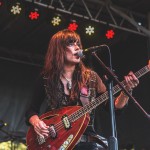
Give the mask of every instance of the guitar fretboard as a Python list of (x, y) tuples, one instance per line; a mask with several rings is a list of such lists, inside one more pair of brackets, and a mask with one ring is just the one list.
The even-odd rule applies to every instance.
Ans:
[[(78, 110), (69, 116), (69, 120), (72, 122), (73, 122), (81, 117), (85, 114), (91, 111), (99, 105), (105, 101), (109, 98), (108, 95), (108, 91), (107, 91), (98, 97), (94, 99), (94, 100), (87, 104), (83, 107)], [(150, 71), (149, 67), (147, 66), (144, 67), (135, 73), (134, 73), (137, 78), (140, 78), (141, 77)], [(121, 91), (121, 89), (119, 85), (117, 85), (113, 87), (113, 95), (114, 95), (120, 91)], [(125, 88), (125, 81), (124, 79), (121, 83)]]

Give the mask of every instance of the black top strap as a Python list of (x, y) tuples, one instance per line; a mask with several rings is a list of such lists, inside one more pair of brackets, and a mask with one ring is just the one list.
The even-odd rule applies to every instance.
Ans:
[(96, 97), (96, 73), (93, 71), (91, 71), (91, 76), (89, 84), (89, 85), (90, 99)]

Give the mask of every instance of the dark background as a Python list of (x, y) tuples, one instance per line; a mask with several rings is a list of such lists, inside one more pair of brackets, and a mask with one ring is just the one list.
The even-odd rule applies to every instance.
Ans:
[[(30, 104), (35, 80), (39, 73), (42, 67), (44, 55), (45, 55), (50, 37), (58, 31), (67, 27), (69, 21), (72, 16), (61, 15), (65, 18), (61, 26), (55, 27), (48, 23), (47, 17), (52, 15), (55, 13), (41, 7), (41, 19), (38, 21), (32, 22), (26, 18), (25, 10), (20, 16), (15, 16), (11, 15), (8, 8), (10, 3), (7, 0), (1, 8), (0, 6), (0, 113), (0, 120), (7, 122), (8, 126), (1, 128), (11, 134), (18, 134), (22, 137), (25, 137), (27, 129), (25, 122), (24, 115), (27, 108)], [(79, 24), (77, 32), (81, 35), (81, 38), (84, 48), (96, 45), (107, 44), (110, 48), (112, 59), (113, 68), (120, 81), (123, 80), (123, 76), (128, 74), (127, 73), (131, 70), (135, 72), (147, 65), (149, 57), (148, 55), (149, 51), (148, 37), (131, 33), (117, 29), (115, 29), (115, 39), (107, 40), (104, 33), (107, 28), (105, 25), (100, 24), (79, 18), (75, 18)], [(150, 122), (140, 111), (130, 99), (128, 106), (121, 116), (116, 116), (118, 139), (120, 149), (134, 144), (135, 150), (143, 150), (142, 149), (150, 150)], [(133, 95), (145, 110), (146, 112), (150, 113), (150, 74), (148, 73), (140, 79), (140, 85), (133, 91)], [(109, 114), (102, 109), (97, 110), (96, 124), (97, 131), (102, 135), (108, 138), (111, 135)], [(92, 55), (87, 55), (84, 61), (87, 66), (91, 67), (102, 76), (104, 72), (102, 68)], [(90, 24), (96, 26), (95, 31), (97, 33), (90, 37), (85, 34), (85, 27)], [(144, 3), (138, 2), (133, 8), (141, 13), (145, 14)], [(105, 63), (108, 64), (108, 56), (107, 51), (101, 51), (100, 56)], [(137, 1), (128, 1), (129, 3), (121, 1), (118, 1), (118, 5), (130, 6)], [(1, 141), (9, 140), (7, 135), (0, 131), (0, 135)], [(146, 7), (148, 2), (145, 0), (145, 9)], [(141, 9), (139, 9), (139, 5), (141, 5)]]

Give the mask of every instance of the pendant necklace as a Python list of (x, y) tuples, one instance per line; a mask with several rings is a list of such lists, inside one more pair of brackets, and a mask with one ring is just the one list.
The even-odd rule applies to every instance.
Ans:
[(66, 79), (67, 83), (67, 87), (70, 91), (72, 87), (72, 80), (67, 78), (62, 74), (62, 78), (63, 77)]

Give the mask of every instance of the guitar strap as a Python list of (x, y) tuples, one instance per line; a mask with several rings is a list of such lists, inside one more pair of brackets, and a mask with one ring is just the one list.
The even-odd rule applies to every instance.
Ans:
[(91, 74), (91, 78), (89, 84), (89, 91), (90, 101), (94, 98), (96, 97), (96, 76), (95, 72), (92, 71)]
[[(105, 148), (107, 149), (109, 147), (107, 147), (108, 145), (107, 140), (103, 137), (99, 135), (96, 134), (94, 128), (94, 123), (95, 109), (91, 111), (90, 114), (90, 121), (88, 127), (89, 127), (93, 128), (94, 132), (90, 132), (90, 134), (86, 135), (82, 135), (81, 140), (81, 141), (85, 142), (84, 141), (86, 142), (88, 141), (92, 142), (93, 141), (101, 145)], [(90, 79), (87, 93), (88, 93), (87, 95), (83, 94), (85, 91), (86, 94), (86, 90), (85, 87), (83, 87), (84, 91), (82, 94), (82, 90), (80, 96), (80, 100), (83, 106), (90, 102), (91, 101), (95, 99), (96, 95), (96, 73), (93, 71), (91, 71), (91, 75)]]
[(80, 99), (83, 106), (85, 105), (94, 98), (95, 98), (96, 94), (95, 87), (96, 83), (95, 85), (96, 81), (96, 76), (95, 72), (91, 71), (91, 75), (90, 80), (87, 86), (83, 87), (82, 87), (80, 95)]
[[(83, 106), (87, 104), (91, 101), (94, 100), (95, 96), (96, 98), (96, 87), (95, 89), (96, 85), (96, 73), (93, 71), (91, 71), (90, 81), (89, 82), (88, 87), (83, 87), (81, 90), (80, 96), (80, 100)], [(90, 112), (91, 118), (89, 125), (93, 125), (94, 123), (94, 117), (95, 111), (93, 110)]]

